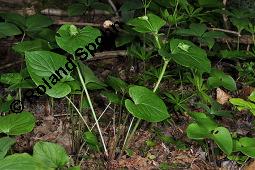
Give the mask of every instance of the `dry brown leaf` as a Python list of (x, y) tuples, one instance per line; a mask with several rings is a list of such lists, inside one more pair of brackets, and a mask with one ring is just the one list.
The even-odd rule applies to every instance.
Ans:
[(228, 101), (231, 97), (231, 96), (222, 90), (223, 89), (217, 88), (216, 91), (216, 96), (217, 102), (223, 105), (228, 102)]

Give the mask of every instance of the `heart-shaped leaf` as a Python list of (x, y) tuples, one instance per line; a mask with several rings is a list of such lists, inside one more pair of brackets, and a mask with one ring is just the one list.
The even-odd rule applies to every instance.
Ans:
[(94, 43), (96, 45), (95, 41), (101, 34), (99, 30), (90, 26), (83, 27), (82, 29), (78, 29), (76, 26), (72, 25), (62, 25), (57, 32), (59, 35), (56, 36), (56, 41), (60, 48), (64, 49), (66, 51), (71, 54), (74, 54), (77, 49), (80, 48), (85, 48), (86, 45), (90, 43)]
[(221, 150), (223, 150), (227, 155), (231, 154), (231, 153), (233, 149), (233, 143), (231, 135), (229, 131), (229, 130), (224, 127), (219, 127), (215, 128), (211, 135), (213, 140), (214, 140)]
[(10, 135), (19, 135), (27, 133), (32, 131), (35, 125), (35, 119), (32, 113), (28, 112), (21, 112), (23, 113), (15, 114), (10, 114), (5, 116), (1, 116), (0, 119), (0, 133), (4, 133)]
[(7, 137), (3, 137), (1, 138), (0, 139), (0, 160), (4, 158), (6, 154), (11, 147), (16, 141), (14, 138)]
[(69, 160), (69, 158), (64, 148), (61, 146), (57, 144), (48, 142), (37, 142), (34, 147), (33, 153), (33, 157), (38, 160), (39, 160), (49, 167), (52, 168), (60, 168), (64, 166)]
[(208, 74), (211, 70), (211, 65), (210, 61), (207, 57), (207, 56), (206, 52), (202, 49), (198, 47), (190, 41), (177, 39), (172, 39), (169, 44), (168, 44), (163, 48), (159, 50), (159, 54), (163, 57), (167, 59), (172, 59), (179, 64), (190, 68), (197, 69), (201, 72), (208, 72)]
[(162, 121), (166, 119), (170, 116), (168, 113), (167, 108), (162, 100), (154, 93), (150, 90), (144, 87), (140, 86), (133, 86), (129, 88), (129, 94), (133, 101), (134, 101), (133, 103), (130, 99), (125, 100), (125, 105), (128, 111), (135, 117), (145, 120), (149, 122), (158, 122)]
[(148, 14), (145, 16), (139, 17), (131, 20), (127, 23), (130, 25), (134, 26), (134, 28), (132, 28), (138, 32), (143, 33), (147, 33), (152, 32), (157, 33), (161, 27), (165, 25), (166, 22), (156, 15), (152, 14)]
[[(25, 55), (27, 67), (29, 73), (32, 79), (35, 83), (37, 86), (42, 85), (43, 85), (47, 88), (45, 93), (54, 98), (59, 98), (63, 97), (67, 95), (71, 92), (71, 88), (68, 84), (67, 82), (70, 81), (74, 80), (70, 75), (70, 71), (68, 70), (74, 70), (77, 65), (70, 58), (69, 62), (65, 57), (55, 53), (47, 51), (34, 51), (30, 52), (26, 52)], [(47, 81), (49, 85), (49, 86), (44, 82)], [(45, 79), (45, 81), (42, 80)], [(61, 71), (56, 71), (59, 70)], [(64, 70), (65, 72), (62, 71)]]

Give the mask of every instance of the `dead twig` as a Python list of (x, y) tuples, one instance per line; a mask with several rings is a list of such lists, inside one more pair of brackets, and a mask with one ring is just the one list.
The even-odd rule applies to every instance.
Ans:
[(241, 34), (238, 32), (230, 30), (218, 28), (208, 28), (213, 31), (217, 31), (229, 33), (234, 34), (240, 37), (241, 37)]
[(102, 25), (100, 24), (88, 23), (76, 22), (72, 22), (60, 20), (57, 20), (53, 23), (56, 25), (70, 24), (78, 26), (90, 26), (99, 27)]
[(0, 67), (0, 70), (2, 70), (13, 66), (19, 64), (23, 62), (21, 61), (16, 61), (18, 62), (10, 63)]

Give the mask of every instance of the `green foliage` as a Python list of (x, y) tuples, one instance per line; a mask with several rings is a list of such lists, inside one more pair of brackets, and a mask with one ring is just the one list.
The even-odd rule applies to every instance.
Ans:
[(190, 113), (190, 114), (194, 120), (195, 118), (196, 123), (193, 123), (189, 125), (186, 131), (187, 131), (187, 136), (192, 139), (203, 139), (208, 138), (214, 140), (221, 150), (228, 155), (232, 153), (233, 147), (233, 141), (230, 132), (225, 127), (221, 127), (216, 123), (209, 117), (206, 114), (198, 112), (196, 113)]
[(159, 16), (152, 14), (147, 14), (147, 15), (133, 19), (128, 22), (128, 24), (134, 27), (133, 29), (138, 32), (143, 33), (158, 33), (159, 29), (165, 25), (165, 21), (160, 18)]
[(129, 88), (129, 94), (133, 101), (133, 103), (131, 100), (127, 99), (125, 101), (125, 105), (127, 109), (133, 116), (143, 120), (145, 120), (149, 122), (158, 122), (162, 121), (166, 119), (170, 116), (164, 103), (157, 95), (150, 90), (144, 87), (140, 86), (133, 86)]
[(211, 65), (210, 60), (208, 60), (206, 52), (202, 49), (198, 47), (190, 41), (177, 39), (173, 39), (166, 45), (165, 49), (163, 49), (159, 50), (159, 53), (163, 58), (168, 59), (172, 59), (179, 64), (187, 67), (197, 69), (201, 72), (207, 72), (209, 73), (211, 69)]
[(0, 22), (0, 38), (3, 38), (7, 36), (11, 36), (18, 35), (22, 33), (15, 25), (10, 23), (6, 23), (2, 22), (1, 24)]
[(15, 114), (13, 113), (6, 116), (1, 116), (0, 119), (0, 133), (4, 133), (8, 135), (19, 135), (27, 133), (32, 131), (35, 125), (35, 119), (32, 113), (28, 112), (21, 112), (23, 113)]
[(3, 137), (1, 138), (0, 139), (0, 149), (1, 147), (0, 154), (0, 161), (4, 158), (8, 151), (15, 142), (15, 139), (8, 137)]
[[(200, 140), (207, 139), (213, 140), (224, 153), (228, 155), (229, 159), (236, 160), (240, 162), (249, 157), (255, 157), (254, 138), (244, 137), (233, 139), (228, 129), (216, 123), (217, 116), (232, 116), (230, 112), (223, 110), (223, 106), (216, 103), (212, 98), (209, 90), (219, 87), (222, 87), (232, 92), (237, 90), (236, 82), (232, 77), (219, 70), (211, 69), (211, 65), (218, 65), (221, 61), (217, 61), (219, 56), (226, 62), (242, 63), (236, 68), (239, 72), (238, 81), (247, 84), (254, 84), (254, 62), (247, 63), (247, 60), (254, 58), (255, 54), (254, 44), (255, 40), (254, 14), (248, 10), (224, 8), (222, 0), (199, 0), (194, 3), (186, 0), (175, 0), (143, 1), (131, 0), (123, 3), (119, 2), (117, 7), (122, 6), (117, 11), (122, 13), (120, 20), (126, 22), (115, 42), (116, 46), (127, 49), (127, 56), (133, 59), (129, 62), (140, 71), (134, 79), (130, 76), (127, 82), (117, 77), (109, 76), (105, 82), (94, 74), (93, 70), (75, 56), (78, 48), (82, 52), (88, 52), (88, 59), (94, 56), (93, 52), (101, 45), (95, 41), (101, 34), (99, 29), (88, 26), (81, 28), (68, 24), (63, 25), (56, 31), (47, 27), (53, 25), (53, 20), (43, 15), (22, 16), (14, 13), (0, 13), (5, 22), (0, 22), (0, 38), (23, 34), (22, 40), (14, 44), (12, 49), (20, 55), (25, 55), (26, 68), (18, 72), (0, 74), (0, 83), (7, 85), (11, 91), (23, 88), (28, 88), (43, 85), (47, 88), (46, 93), (51, 97), (58, 98), (81, 95), (80, 110), (76, 108), (80, 116), (84, 115), (83, 110), (90, 108), (94, 117), (105, 150), (104, 142), (93, 105), (93, 100), (89, 96), (89, 90), (93, 90), (102, 97), (106, 97), (109, 102), (114, 105), (114, 114), (120, 110), (119, 119), (114, 124), (123, 126), (127, 136), (125, 143), (127, 147), (141, 120), (149, 122), (160, 122), (169, 118), (168, 108), (177, 113), (186, 112), (195, 109), (189, 106), (194, 99), (197, 104), (197, 108), (202, 108), (207, 114), (196, 112), (190, 112), (191, 117), (195, 120), (187, 127), (187, 136), (192, 139)], [(59, 145), (47, 142), (38, 142), (34, 147), (33, 157), (27, 154), (18, 154), (10, 155), (8, 151), (16, 140), (9, 137), (2, 137), (0, 141), (0, 169), (57, 169), (64, 168), (69, 161), (65, 150)], [(35, 124), (35, 119), (31, 113), (23, 112), (19, 114), (11, 114), (0, 117), (0, 132), (4, 135), (19, 135), (31, 132)], [(67, 8), (68, 16), (85, 15), (93, 9), (105, 10), (113, 14), (112, 6), (97, 0), (78, 0)], [(253, 43), (247, 47), (240, 45), (240, 37), (236, 37), (237, 42), (221, 43), (215, 40), (225, 36), (222, 29), (217, 29), (222, 32), (210, 31), (222, 27), (222, 22), (221, 18), (224, 13), (229, 19), (226, 24), (230, 30), (237, 29), (238, 33), (251, 35)], [(240, 110), (248, 110), (255, 115), (255, 91), (249, 97), (247, 101), (239, 98), (233, 98), (229, 101)], [(88, 129), (82, 129), (79, 124), (79, 130), (86, 131), (82, 136), (89, 150), (100, 151), (101, 145), (96, 134)], [(15, 97), (10, 96), (0, 98), (0, 112), (8, 112), (11, 102), (19, 97), (20, 93)], [(174, 144), (179, 149), (187, 149), (185, 143), (164, 135), (161, 139), (168, 144)], [(121, 114), (127, 111), (122, 109), (125, 101), (126, 110), (139, 120), (134, 126), (131, 122), (127, 133), (125, 122), (129, 122), (130, 115)], [(68, 61), (65, 57), (68, 53), (72, 55), (72, 60), (75, 65), (71, 71), (66, 70), (65, 66)], [(114, 147), (118, 147), (122, 140), (118, 135), (119, 131), (116, 127)], [(193, 83), (193, 95), (186, 95), (184, 88)], [(66, 52), (61, 55), (50, 51), (59, 47)], [(173, 93), (170, 89), (177, 86), (182, 89), (181, 94)], [(124, 146), (120, 152), (126, 152), (131, 157), (132, 151)], [(156, 143), (149, 139), (146, 143), (148, 147), (153, 147)], [(67, 74), (60, 71), (62, 77), (56, 74), (56, 70), (64, 68)], [(233, 157), (233, 152), (240, 152), (246, 156)], [(161, 164), (160, 169), (169, 169), (169, 165)], [(43, 79), (52, 84), (50, 89)], [(154, 85), (153, 91), (145, 87)], [(165, 105), (164, 100), (170, 102), (169, 107)], [(140, 86), (130, 86), (129, 83), (138, 84)], [(165, 94), (164, 98), (160, 98), (160, 94)], [(236, 45), (238, 50), (232, 50)], [(149, 156), (149, 158), (154, 159), (154, 155)], [(71, 169), (79, 169), (79, 167), (72, 167)], [(92, 48), (91, 43), (97, 46)], [(82, 96), (84, 91), (87, 96)], [(232, 32), (226, 32), (229, 36)], [(128, 93), (131, 99), (127, 99)], [(76, 115), (70, 118), (76, 119)], [(92, 49), (88, 49), (89, 44)], [(158, 95), (154, 92), (158, 90)], [(192, 97), (192, 101), (187, 100)]]
[(207, 82), (209, 87), (212, 88), (220, 87), (222, 86), (227, 89), (231, 91), (233, 91), (237, 90), (236, 84), (234, 79), (229, 75), (223, 74), (225, 73), (219, 70), (213, 69), (211, 73), (211, 76), (209, 77)]
[(83, 138), (84, 140), (91, 148), (99, 151), (99, 143), (97, 137), (92, 132), (88, 131), (84, 133)]
[(95, 9), (106, 10), (110, 12), (112, 12), (112, 9), (110, 5), (109, 7), (109, 5), (105, 3), (99, 2), (96, 0), (77, 0), (77, 3), (74, 3), (69, 6), (67, 12), (68, 10), (68, 15), (71, 16), (77, 16), (85, 14), (86, 12), (92, 9)]
[(91, 69), (80, 61), (79, 62), (79, 66), (81, 70), (83, 76), (85, 80), (85, 85), (88, 87), (86, 88), (93, 90), (106, 88), (104, 87), (108, 86), (96, 77), (96, 76)]
[(111, 76), (109, 76), (106, 82), (107, 82), (107, 84), (113, 88), (116, 92), (120, 92), (124, 94), (128, 91), (128, 84), (119, 78)]
[(53, 169), (44, 166), (41, 162), (35, 159), (30, 155), (26, 153), (21, 153), (23, 154), (14, 154), (6, 157), (5, 159), (1, 160), (0, 161), (0, 169), (5, 170), (15, 170), (19, 169), (20, 170), (48, 170)]
[(99, 30), (90, 26), (82, 27), (84, 28), (80, 29), (73, 25), (62, 25), (57, 32), (56, 39), (56, 41), (60, 48), (64, 49), (66, 51), (71, 54), (75, 54), (73, 53), (79, 48), (85, 48), (86, 45), (90, 43), (95, 43), (95, 39), (101, 35)]
[(249, 110), (254, 116), (255, 114), (255, 92), (254, 92), (247, 98), (251, 101), (246, 101), (240, 98), (233, 98), (229, 100), (231, 104), (235, 105), (236, 107), (237, 105), (237, 109), (241, 111), (242, 110)]
[(199, 38), (199, 42), (202, 43), (206, 43), (210, 49), (214, 46), (215, 42), (215, 38), (217, 38), (224, 37), (225, 35), (224, 33), (215, 31), (207, 31), (208, 29), (206, 25), (204, 24), (198, 24), (192, 23), (189, 29), (180, 29), (176, 31), (177, 36), (178, 35), (185, 36), (195, 36)]
[(33, 51), (31, 52), (26, 52), (25, 55), (27, 67), (29, 73), (32, 79), (35, 83), (37, 86), (45, 84), (42, 78), (46, 79), (47, 81), (50, 80), (52, 84), (53, 84), (51, 89), (47, 88), (46, 93), (50, 96), (55, 98), (59, 98), (63, 97), (67, 95), (71, 92), (71, 88), (69, 84), (66, 82), (74, 80), (70, 75), (71, 74), (66, 75), (60, 71), (60, 72), (63, 77), (63, 78), (59, 80), (58, 76), (55, 75), (55, 71), (59, 69), (60, 67), (64, 68), (65, 64), (68, 62), (67, 59), (60, 55), (52, 52), (46, 51)]
[(118, 104), (124, 104), (122, 103), (123, 101), (121, 99), (121, 97), (114, 93), (109, 92), (105, 91), (104, 91), (100, 94), (103, 96), (107, 98), (111, 103)]
[(37, 40), (25, 41), (21, 42), (17, 44), (14, 46), (13, 47), (14, 51), (15, 51), (23, 55), (26, 53), (24, 52), (39, 51), (48, 51), (52, 48), (50, 48), (48, 42), (45, 40), (39, 39), (35, 39)]
[[(48, 142), (42, 142), (42, 141), (36, 143), (33, 149), (33, 154), (32, 156), (26, 153), (18, 154), (18, 153), (11, 155), (8, 156), (1, 160), (0, 161), (0, 169), (3, 170), (18, 170), (16, 169), (23, 170), (52, 170), (62, 168), (69, 162), (69, 158), (65, 151), (63, 147), (57, 144), (52, 143)], [(78, 167), (72, 167), (78, 169), (80, 168)]]
[(47, 27), (53, 24), (53, 20), (43, 15), (32, 15), (34, 16), (30, 16), (26, 18), (26, 31), (31, 32), (41, 30), (39, 29)]
[(67, 162), (68, 164), (69, 159), (68, 155), (66, 153), (65, 149), (61, 146), (53, 143), (47, 142), (37, 142), (34, 147), (33, 152), (33, 156), (36, 160), (40, 160), (43, 164), (50, 168), (59, 168), (63, 167)]

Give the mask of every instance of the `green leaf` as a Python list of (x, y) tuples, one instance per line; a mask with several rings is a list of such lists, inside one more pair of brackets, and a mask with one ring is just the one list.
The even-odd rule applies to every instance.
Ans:
[(144, 87), (140, 86), (133, 86), (129, 88), (129, 94), (132, 99), (133, 99), (134, 103), (130, 100), (129, 99), (125, 100), (125, 105), (128, 111), (135, 117), (145, 120), (149, 122), (159, 122), (164, 120), (170, 117), (168, 113), (167, 108), (164, 103), (155, 93), (148, 89)]
[(98, 2), (95, 1), (95, 2), (91, 4), (91, 8), (94, 9), (100, 10), (107, 11), (111, 13), (113, 13), (112, 6), (111, 8), (110, 4), (106, 3)]
[(56, 36), (56, 41), (60, 48), (64, 49), (66, 51), (71, 54), (75, 54), (73, 53), (79, 48), (85, 48), (86, 45), (90, 43), (94, 43), (96, 46), (95, 39), (101, 35), (100, 31), (97, 29), (90, 26), (83, 27), (83, 28), (79, 30), (77, 27), (77, 29), (78, 33), (74, 35), (70, 34), (70, 28), (75, 27), (74, 25), (62, 25), (57, 32), (59, 35)]
[(5, 159), (1, 160), (0, 161), (0, 169), (3, 170), (54, 170), (51, 168), (45, 167), (48, 165), (43, 165), (42, 163), (35, 159), (30, 155), (26, 153), (21, 153), (23, 154), (14, 154), (6, 157)]
[(79, 64), (81, 71), (82, 74), (84, 79), (85, 79), (85, 85), (86, 85), (88, 89), (92, 90), (101, 89), (107, 86), (106, 84), (105, 84), (97, 78), (91, 69), (80, 61), (79, 60)]
[(228, 155), (231, 154), (231, 153), (233, 149), (233, 143), (231, 135), (229, 131), (224, 127), (217, 127), (217, 129), (216, 127), (212, 133), (212, 138), (216, 143), (222, 151)]
[(7, 137), (4, 137), (0, 138), (0, 160), (2, 160), (4, 158), (8, 151), (11, 147), (16, 141), (14, 138)]
[(207, 30), (207, 26), (204, 24), (197, 24), (193, 23), (191, 24), (189, 29), (180, 29), (176, 31), (177, 36), (178, 35), (185, 36), (195, 36), (202, 37), (206, 30)]
[[(73, 66), (73, 71), (74, 70), (76, 66), (74, 62), (73, 64), (75, 65), (71, 66), (72, 65), (65, 57), (55, 53), (47, 51), (34, 51), (30, 52), (26, 52), (25, 55), (27, 67), (29, 73), (32, 79), (35, 83), (37, 86), (42, 85), (43, 85), (47, 88), (45, 93), (54, 98), (59, 98), (63, 97), (67, 95), (71, 92), (71, 88), (69, 84), (66, 82), (74, 80), (73, 79), (69, 74), (71, 73), (66, 69), (66, 65), (68, 62), (69, 68)], [(57, 76), (55, 72), (59, 69), (61, 67), (66, 71), (67, 75), (64, 74), (63, 71), (59, 71), (59, 72), (62, 77)], [(42, 79), (43, 77), (49, 84), (53, 88), (49, 89)], [(57, 78), (58, 77), (58, 81), (52, 81), (55, 79), (49, 77), (55, 74)]]
[(230, 20), (234, 26), (236, 26), (238, 30), (238, 32), (240, 32), (247, 27), (248, 27), (249, 22), (248, 18), (230, 18)]
[(12, 23), (21, 28), (24, 30), (25, 28), (25, 24), (26, 20), (25, 17), (17, 13), (13, 13), (7, 12), (9, 13), (4, 13), (0, 14), (0, 16), (2, 16), (5, 20), (7, 22)]
[(128, 48), (128, 56), (131, 56), (139, 59), (144, 61), (149, 60), (150, 56), (151, 58), (151, 53), (150, 51), (146, 51), (143, 47), (140, 46), (140, 44), (132, 44), (131, 47)]
[(1, 74), (0, 77), (0, 82), (4, 84), (12, 85), (20, 83), (22, 80), (23, 79), (20, 73), (4, 73), (6, 74)]
[(64, 148), (60, 145), (54, 143), (46, 142), (37, 142), (34, 147), (33, 152), (33, 157), (38, 160), (39, 160), (49, 167), (52, 168), (60, 168), (64, 166), (68, 163), (69, 159), (69, 158)]
[(118, 104), (122, 104), (121, 101), (120, 95), (119, 97), (117, 94), (105, 91), (104, 91), (100, 94), (106, 97), (111, 103)]
[(79, 166), (74, 166), (76, 167), (71, 167), (66, 170), (81, 170)]
[(233, 98), (229, 100), (231, 104), (235, 105), (236, 107), (237, 105), (238, 110), (242, 110), (246, 109), (250, 110), (253, 114), (254, 116), (255, 114), (255, 104), (251, 102), (249, 102), (239, 98)]
[(223, 6), (223, 4), (221, 0), (198, 0), (199, 5), (203, 7), (219, 7)]
[(233, 91), (237, 90), (236, 84), (234, 79), (231, 76), (227, 75), (223, 72), (219, 70), (213, 69), (211, 74), (212, 76), (208, 78), (208, 82), (207, 82), (209, 87), (212, 88), (214, 88), (222, 86), (227, 89), (231, 91)]
[(21, 42), (12, 47), (15, 51), (19, 53), (24, 55), (25, 52), (34, 51), (46, 50), (45, 51), (50, 50), (50, 48), (47, 41), (40, 39), (35, 39), (37, 40), (25, 41)]
[(99, 144), (99, 143), (97, 138), (92, 132), (88, 131), (86, 132), (85, 132), (83, 136), (85, 141), (86, 142), (91, 145), (98, 146)]
[(187, 134), (188, 137), (192, 139), (203, 139), (208, 137), (210, 133), (206, 128), (200, 126), (196, 123), (191, 123), (193, 124), (190, 124), (186, 130)]
[(36, 33), (34, 38), (39, 38), (45, 40), (50, 43), (52, 43), (52, 41), (55, 45), (55, 38), (56, 32), (51, 29), (47, 28), (43, 28), (41, 29), (40, 30), (40, 31)]
[(198, 123), (198, 125), (208, 130), (209, 131), (210, 131), (216, 128), (218, 125), (212, 118), (208, 116), (204, 113), (200, 112), (192, 112), (188, 114)]
[(250, 101), (255, 102), (255, 91), (253, 91), (248, 98)]
[(0, 35), (4, 36), (3, 37), (7, 36), (11, 36), (18, 35), (22, 33), (19, 29), (20, 28), (17, 28), (14, 24), (8, 23), (0, 22)]
[(255, 158), (255, 138), (243, 137), (244, 138), (240, 138), (239, 141), (241, 145), (240, 150), (242, 153), (250, 157)]
[(176, 62), (181, 65), (191, 68), (197, 69), (201, 72), (207, 72), (209, 73), (211, 69), (211, 65), (210, 61), (207, 57), (207, 56), (206, 52), (202, 49), (198, 47), (191, 42), (186, 40), (175, 39), (171, 39), (170, 44), (169, 43), (171, 51), (169, 51), (169, 46), (167, 45), (168, 46), (164, 49), (159, 50), (159, 54), (165, 58), (171, 58)]
[(124, 33), (120, 35), (116, 38), (115, 42), (115, 46), (117, 47), (120, 47), (130, 43), (134, 41), (135, 37), (134, 35), (126, 33)]
[(88, 9), (86, 6), (86, 5), (79, 3), (74, 3), (69, 6), (68, 7), (68, 11), (67, 11), (69, 16), (77, 16), (81, 15), (86, 12), (87, 8)]
[(159, 29), (164, 26), (166, 22), (156, 15), (152, 14), (148, 14), (145, 16), (139, 17), (131, 20), (127, 23), (130, 25), (134, 26), (134, 28), (132, 28), (138, 32), (143, 33), (147, 33), (151, 32), (158, 33)]
[(4, 133), (8, 135), (19, 135), (27, 133), (32, 131), (35, 125), (35, 118), (32, 113), (28, 112), (21, 112), (23, 113), (15, 114), (13, 113), (5, 116), (1, 116), (0, 119), (0, 133)]
[(107, 84), (112, 87), (115, 91), (120, 92), (124, 93), (122, 94), (126, 93), (128, 85), (127, 83), (119, 78), (111, 76), (109, 76), (107, 80)]
[(53, 24), (53, 20), (46, 16), (37, 14), (38, 15), (35, 15), (27, 17), (26, 22), (27, 31), (38, 31), (39, 29), (47, 27)]
[(253, 57), (255, 56), (252, 52), (248, 51), (240, 51), (242, 50), (238, 51), (230, 51), (224, 50), (220, 52), (222, 57), (228, 59), (245, 59), (249, 57)]

